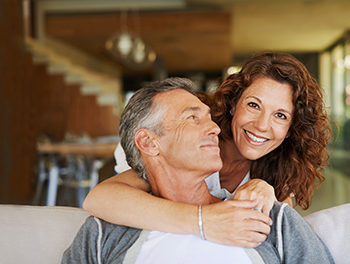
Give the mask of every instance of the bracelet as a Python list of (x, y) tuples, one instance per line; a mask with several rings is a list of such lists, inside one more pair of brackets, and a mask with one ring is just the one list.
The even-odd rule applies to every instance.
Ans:
[(204, 235), (203, 229), (202, 214), (202, 207), (203, 206), (199, 205), (198, 210), (198, 223), (200, 234), (201, 239), (206, 240), (205, 236)]

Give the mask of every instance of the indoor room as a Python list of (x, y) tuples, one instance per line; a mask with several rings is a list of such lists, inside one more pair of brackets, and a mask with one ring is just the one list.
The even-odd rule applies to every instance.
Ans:
[[(119, 207), (108, 207), (114, 200), (94, 200), (95, 207), (83, 202), (90, 191), (98, 184), (122, 173), (119, 169), (123, 166), (130, 168), (120, 147), (119, 125), (126, 105), (140, 88), (150, 83), (177, 77), (189, 79), (194, 93), (211, 109), (211, 117), (222, 131), (216, 135), (223, 163), (223, 175), (226, 164), (222, 145), (229, 135), (237, 145), (233, 124), (227, 135), (222, 118), (229, 118), (228, 122), (233, 123), (239, 108), (232, 103), (242, 99), (226, 99), (231, 108), (218, 118), (220, 89), (224, 90), (225, 80), (236, 80), (260, 54), (274, 53), (290, 55), (303, 65), (307, 81), (313, 88), (309, 91), (299, 90), (292, 95), (293, 104), (290, 113), (282, 107), (289, 125), (276, 151), (248, 159), (237, 146), (237, 153), (244, 158), (241, 167), (249, 161), (241, 180), (229, 190), (231, 200), (247, 172), (248, 180), (260, 179), (275, 188), (272, 196), (281, 202), (289, 203), (304, 220), (317, 221), (309, 215), (322, 212), (324, 226), (350, 214), (350, 1), (343, 0), (127, 0), (0, 0), (0, 31), (3, 35), (0, 52), (0, 112), (1, 120), (0, 207), (5, 205), (8, 211), (0, 212), (0, 226), (12, 222), (1, 215), (12, 215), (26, 239), (19, 247), (24, 250), (34, 250), (36, 243), (45, 248), (45, 241), (33, 242), (32, 249), (27, 248), (32, 238), (29, 229), (36, 230), (46, 224), (39, 224), (45, 211), (35, 214), (32, 210), (51, 210), (49, 223), (60, 222), (57, 226), (72, 234), (63, 238), (52, 235), (61, 250), (50, 249), (43, 253), (48, 262), (60, 259), (89, 213), (103, 219), (116, 219), (112, 213), (100, 214), (97, 205), (106, 210), (133, 208), (131, 201)], [(270, 140), (267, 135), (287, 120), (279, 120), (275, 128), (269, 120), (270, 132), (261, 132), (261, 138), (247, 125), (243, 128), (245, 137), (257, 147)], [(140, 177), (141, 185), (128, 179), (121, 183), (155, 193), (150, 180)], [(296, 82), (292, 72), (283, 73), (278, 68), (276, 83), (285, 84)], [(262, 76), (268, 77), (268, 73), (240, 79), (238, 88), (248, 83), (247, 88)], [(333, 256), (335, 251), (348, 252), (340, 240), (331, 246), (326, 242)], [(336, 223), (340, 233), (349, 240), (350, 232), (342, 221)], [(273, 106), (283, 103), (283, 98), (271, 92), (277, 100), (268, 98)], [(326, 210), (344, 206), (340, 216), (334, 216)], [(296, 121), (299, 117), (294, 111), (298, 106), (303, 112), (304, 123)], [(27, 215), (30, 222), (40, 220), (34, 228), (24, 223)], [(279, 174), (287, 174), (279, 179), (274, 178), (277, 172), (266, 172), (278, 167)], [(198, 220), (210, 210), (203, 205), (203, 211), (199, 210)], [(31, 253), (30, 263), (37, 263), (39, 255)], [(335, 263), (345, 263), (344, 252), (342, 257), (335, 256)], [(117, 219), (115, 224), (129, 223), (128, 219)], [(65, 227), (64, 219), (74, 222), (73, 226)], [(16, 263), (15, 258), (9, 256), (7, 263)], [(243, 195), (241, 201), (257, 198)], [(202, 236), (202, 221), (196, 234)], [(323, 240), (323, 230), (314, 230)], [(282, 146), (286, 141), (289, 147), (288, 154)], [(269, 108), (260, 107), (259, 113), (265, 113)], [(11, 252), (2, 240), (0, 246)], [(115, 197), (107, 190), (104, 197)], [(175, 96), (169, 103), (168, 107), (176, 102)], [(226, 185), (223, 176), (218, 184)], [(14, 240), (21, 239), (21, 235), (14, 235)], [(133, 227), (144, 228), (135, 222)], [(4, 231), (13, 234), (10, 227)], [(116, 194), (117, 200), (125, 198)], [(140, 213), (133, 218), (143, 218)], [(58, 217), (56, 210), (63, 210)], [(25, 211), (17, 211), (18, 205)]]

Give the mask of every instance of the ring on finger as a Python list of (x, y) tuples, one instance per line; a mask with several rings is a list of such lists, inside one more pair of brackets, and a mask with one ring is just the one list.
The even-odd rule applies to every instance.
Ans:
[(252, 208), (255, 210), (261, 213), (262, 213), (262, 209), (258, 208)]

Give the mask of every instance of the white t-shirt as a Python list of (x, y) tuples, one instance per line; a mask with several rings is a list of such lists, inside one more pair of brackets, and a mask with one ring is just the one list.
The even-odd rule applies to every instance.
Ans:
[(174, 234), (155, 231), (151, 231), (148, 237), (142, 246), (139, 254), (135, 263), (138, 264), (153, 264), (158, 263), (177, 264), (181, 263), (202, 264), (208, 263), (213, 264), (213, 263), (228, 264), (236, 263), (245, 264), (251, 264), (252, 262), (243, 248), (218, 244), (205, 240), (203, 240), (197, 236), (188, 234)]
[(132, 168), (127, 164), (127, 163), (125, 154), (123, 149), (120, 143), (119, 143), (116, 148), (114, 152), (114, 156), (116, 164), (114, 168), (115, 172), (118, 174), (130, 169)]
[[(164, 263), (171, 264), (186, 263), (197, 264), (212, 263), (229, 264), (233, 263), (250, 264), (252, 263), (244, 249), (240, 247), (229, 246), (218, 244), (205, 240), (203, 240), (197, 236), (189, 234), (175, 234), (156, 231), (151, 231), (144, 243), (143, 243), (135, 264), (145, 264)], [(234, 194), (221, 187), (218, 172), (206, 177), (206, 183), (211, 194), (221, 199), (231, 200)], [(125, 154), (120, 144), (118, 144), (115, 153), (116, 164), (115, 169), (116, 173), (120, 173), (131, 168), (126, 161)], [(249, 171), (240, 184), (239, 187), (250, 179)]]

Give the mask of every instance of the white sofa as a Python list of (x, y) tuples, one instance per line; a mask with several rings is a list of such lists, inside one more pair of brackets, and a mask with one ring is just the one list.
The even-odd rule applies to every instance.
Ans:
[[(88, 215), (86, 211), (78, 208), (66, 207), (23, 206), (21, 205), (0, 205), (0, 263), (9, 264), (17, 264), (21, 263), (32, 264), (44, 263), (47, 264), (53, 264), (60, 263), (61, 257), (65, 249), (69, 246), (78, 230)], [(344, 205), (320, 211), (310, 215), (305, 218), (327, 245), (334, 257), (337, 264), (346, 263), (350, 263), (350, 204), (344, 204)]]

